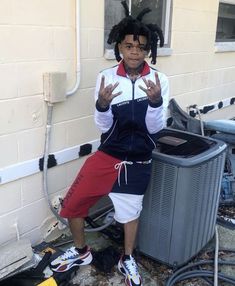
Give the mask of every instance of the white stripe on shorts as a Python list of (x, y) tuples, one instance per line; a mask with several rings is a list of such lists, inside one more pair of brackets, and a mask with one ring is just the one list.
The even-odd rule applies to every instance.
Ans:
[(139, 217), (142, 209), (142, 204), (144, 195), (122, 194), (124, 193), (111, 193), (113, 192), (109, 193), (109, 196), (113, 203), (115, 211), (114, 219), (120, 223), (126, 223), (136, 219)]

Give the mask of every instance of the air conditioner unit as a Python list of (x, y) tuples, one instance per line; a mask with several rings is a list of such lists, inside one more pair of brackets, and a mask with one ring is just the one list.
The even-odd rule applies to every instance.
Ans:
[(153, 159), (151, 179), (149, 186), (144, 198), (143, 209), (141, 214), (138, 235), (138, 245), (140, 252), (146, 255), (173, 267), (177, 267), (187, 262), (199, 252), (213, 237), (215, 229), (221, 182), (224, 166), (226, 147), (224, 142), (213, 139), (207, 138), (197, 135), (172, 129), (165, 129), (159, 133), (158, 144), (158, 148), (153, 151)]

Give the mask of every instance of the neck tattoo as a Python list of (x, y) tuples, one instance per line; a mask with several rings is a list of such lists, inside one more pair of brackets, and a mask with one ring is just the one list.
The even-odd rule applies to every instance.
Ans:
[(137, 79), (140, 76), (144, 66), (144, 63), (140, 65), (140, 66), (135, 69), (132, 69), (130, 68), (124, 63), (125, 70), (128, 76), (133, 80)]

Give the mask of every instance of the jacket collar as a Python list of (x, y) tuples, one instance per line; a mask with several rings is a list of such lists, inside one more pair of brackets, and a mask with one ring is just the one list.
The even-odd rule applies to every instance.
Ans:
[[(125, 77), (127, 77), (127, 75), (125, 70), (123, 61), (121, 61), (118, 66), (117, 73), (117, 75)], [(142, 69), (141, 76), (144, 76), (150, 73), (150, 68), (147, 62), (145, 60), (144, 64), (143, 71)]]

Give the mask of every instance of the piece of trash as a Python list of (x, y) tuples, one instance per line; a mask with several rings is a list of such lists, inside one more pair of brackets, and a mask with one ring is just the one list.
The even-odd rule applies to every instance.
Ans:
[(0, 280), (4, 278), (4, 277), (8, 277), (11, 273), (18, 273), (22, 271), (25, 271), (20, 268), (28, 263), (30, 265), (26, 267), (31, 268), (33, 263), (29, 263), (33, 259), (33, 252), (30, 241), (25, 239), (24, 240), (20, 240), (15, 242), (8, 243), (8, 244), (1, 247), (0, 248)]
[(99, 251), (93, 252), (92, 251), (93, 259), (92, 264), (100, 271), (106, 273), (110, 273), (113, 267), (113, 266), (117, 264), (119, 259), (120, 259), (120, 255), (119, 253), (114, 247), (110, 246), (106, 248)]

